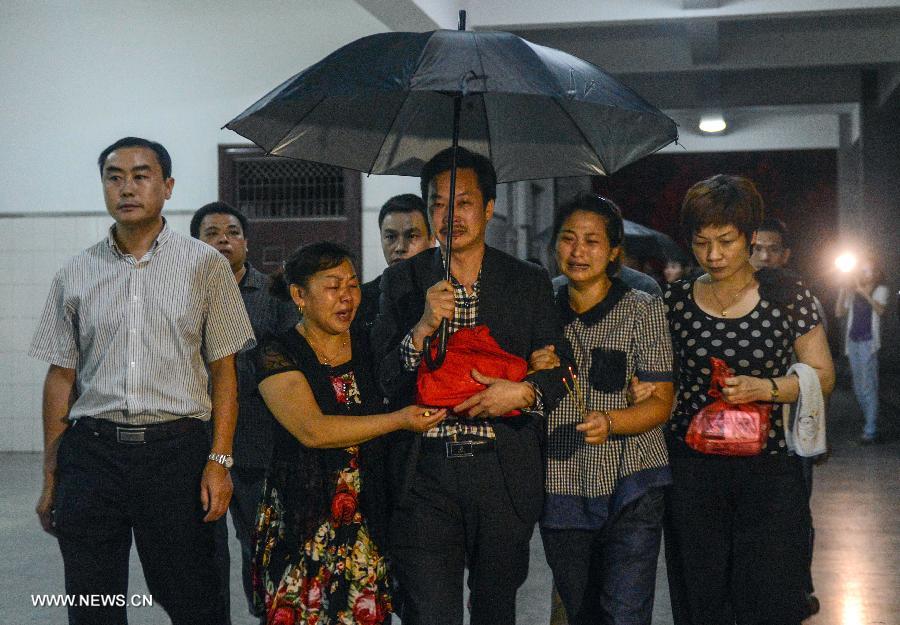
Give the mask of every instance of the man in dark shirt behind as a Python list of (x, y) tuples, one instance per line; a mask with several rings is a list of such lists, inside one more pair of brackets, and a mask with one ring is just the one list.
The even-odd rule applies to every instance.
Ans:
[[(264, 612), (254, 608), (250, 575), (250, 537), (255, 524), (255, 515), (266, 470), (271, 459), (273, 418), (258, 393), (251, 353), (244, 351), (236, 356), (239, 410), (234, 440), (234, 464), (231, 473), (234, 491), (229, 508), (242, 553), (242, 579), (250, 613), (264, 619)], [(191, 219), (190, 235), (214, 247), (228, 260), (258, 341), (270, 334), (276, 333), (297, 323), (298, 313), (291, 304), (271, 296), (268, 290), (269, 278), (247, 262), (249, 226), (246, 216), (226, 202), (212, 202), (198, 209)], [(216, 552), (223, 597), (227, 607), (230, 603), (230, 556), (228, 548), (227, 526), (224, 515), (216, 524)]]
[[(435, 241), (428, 218), (425, 204), (421, 197), (413, 194), (402, 194), (390, 198), (381, 208), (378, 218), (381, 246), (386, 263), (391, 266), (434, 246)], [(381, 275), (361, 286), (362, 300), (355, 318), (370, 328), (374, 323), (378, 313)]]

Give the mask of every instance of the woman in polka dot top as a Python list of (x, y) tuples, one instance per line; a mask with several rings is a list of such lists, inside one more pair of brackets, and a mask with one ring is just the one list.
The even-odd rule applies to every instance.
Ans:
[(766, 449), (756, 457), (709, 456), (690, 449), (683, 441), (693, 415), (715, 400), (708, 396), (711, 373), (710, 356), (724, 360), (734, 372), (723, 390), (723, 399), (731, 403), (761, 402), (792, 403), (799, 397), (798, 378), (786, 375), (792, 357), (816, 369), (824, 393), (829, 394), (834, 384), (834, 368), (811, 292), (799, 280), (776, 270), (754, 271), (749, 260), (756, 229), (763, 216), (762, 199), (751, 181), (737, 176), (718, 175), (694, 185), (686, 195), (681, 213), (682, 231), (690, 241), (697, 262), (706, 273), (697, 278), (670, 284), (664, 296), (678, 372), (676, 403), (667, 434), (674, 483), (669, 492), (666, 523), (667, 563), (674, 612), (693, 625), (769, 623), (798, 624), (806, 617), (804, 544), (811, 521), (799, 459), (786, 449), (782, 411), (773, 411)]

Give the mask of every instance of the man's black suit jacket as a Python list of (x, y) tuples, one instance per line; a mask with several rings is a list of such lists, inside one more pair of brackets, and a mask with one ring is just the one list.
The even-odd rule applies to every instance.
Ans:
[[(562, 363), (559, 368), (533, 373), (526, 378), (540, 388), (545, 409), (551, 410), (566, 393), (562, 378), (572, 361), (570, 347), (565, 339), (549, 276), (542, 268), (486, 246), (480, 279), (478, 323), (487, 325), (492, 336), (504, 350), (527, 360), (533, 351), (547, 345), (554, 345)], [(426, 290), (445, 277), (440, 248), (432, 248), (389, 268), (382, 275), (379, 314), (372, 332), (373, 350), (380, 361), (379, 380), (386, 396), (395, 407), (414, 403), (416, 374), (403, 369), (398, 344), (423, 315)], [(524, 413), (517, 417), (493, 419), (497, 451), (507, 488), (517, 514), (527, 523), (536, 522), (542, 510), (543, 498), (543, 463), (541, 450), (545, 425), (542, 415)], [(390, 445), (389, 462), (394, 506), (401, 503), (417, 461), (421, 435), (403, 431), (394, 435)]]
[(361, 325), (368, 331), (370, 331), (376, 319), (378, 314), (380, 294), (380, 287), (381, 275), (369, 282), (362, 284), (360, 288), (361, 292), (361, 301), (356, 314), (354, 322)]

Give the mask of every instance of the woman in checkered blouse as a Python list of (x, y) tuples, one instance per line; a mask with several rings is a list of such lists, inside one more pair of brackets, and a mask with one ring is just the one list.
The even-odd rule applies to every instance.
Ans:
[[(577, 392), (564, 399), (548, 417), (548, 442), (546, 466), (546, 500), (540, 527), (546, 555), (570, 623), (650, 623), (663, 515), (663, 489), (671, 480), (662, 427), (669, 415), (673, 398), (671, 345), (661, 299), (629, 288), (617, 278), (624, 236), (621, 212), (610, 200), (583, 193), (561, 209), (554, 226), (557, 264), (570, 281), (556, 295), (577, 365)], [(629, 382), (634, 376), (655, 384), (656, 392), (635, 404), (629, 397)], [(530, 363), (538, 368), (549, 354), (542, 353)]]

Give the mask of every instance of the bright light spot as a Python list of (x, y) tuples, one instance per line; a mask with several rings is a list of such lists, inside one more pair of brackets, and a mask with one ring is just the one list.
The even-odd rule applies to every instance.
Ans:
[(711, 133), (715, 133), (722, 132), (727, 126), (726, 122), (721, 114), (707, 114), (700, 117), (699, 128), (702, 132)]
[(848, 273), (854, 270), (858, 262), (857, 256), (850, 252), (845, 252), (838, 256), (835, 261), (835, 264), (839, 271), (846, 273)]
[(864, 625), (867, 621), (864, 607), (859, 592), (857, 588), (851, 588), (843, 598), (842, 621), (842, 625)]

